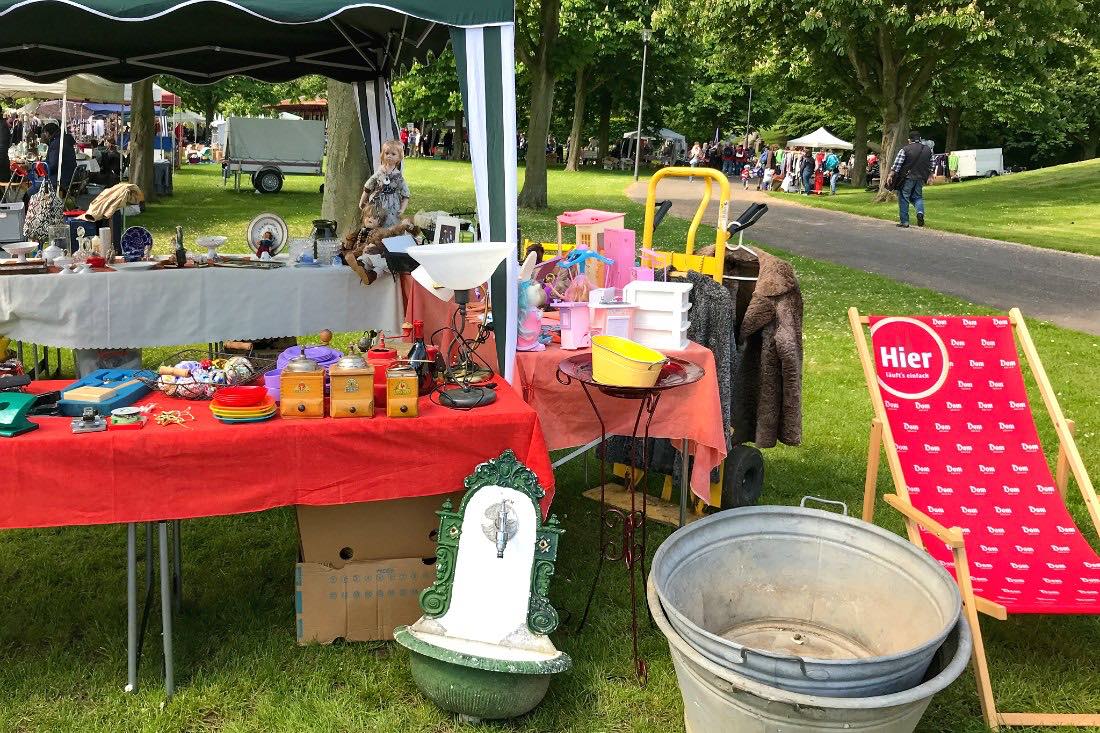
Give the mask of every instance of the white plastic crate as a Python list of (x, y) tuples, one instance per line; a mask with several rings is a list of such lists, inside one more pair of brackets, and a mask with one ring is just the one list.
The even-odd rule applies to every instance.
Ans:
[(634, 317), (634, 327), (651, 330), (681, 331), (689, 325), (688, 311), (670, 311), (652, 310), (637, 308)]
[(661, 351), (686, 349), (688, 344), (687, 331), (690, 324), (686, 324), (681, 330), (659, 329), (642, 329), (634, 327), (633, 340), (647, 347)]
[(623, 289), (624, 299), (628, 302), (636, 304), (640, 308), (648, 310), (673, 311), (686, 311), (690, 306), (689, 294), (693, 287), (691, 283), (681, 282), (652, 282), (636, 281), (628, 284)]

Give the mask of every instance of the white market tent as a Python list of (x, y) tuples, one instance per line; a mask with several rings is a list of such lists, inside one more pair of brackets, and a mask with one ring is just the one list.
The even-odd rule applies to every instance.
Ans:
[[(67, 102), (70, 98), (93, 102), (115, 103), (125, 101), (123, 84), (115, 83), (91, 74), (76, 74), (61, 81), (49, 83), (38, 83), (29, 81), (15, 75), (0, 75), (0, 96), (19, 97), (32, 97), (36, 99), (58, 99), (62, 100), (60, 126), (64, 135), (67, 125)], [(60, 185), (60, 170), (50, 172)]]
[[(670, 129), (661, 127), (656, 136), (663, 140), (673, 142), (678, 154), (687, 151), (687, 142), (685, 136)], [(637, 130), (628, 132), (623, 135), (623, 139), (632, 141), (631, 147), (632, 151), (637, 144), (633, 142), (637, 137)], [(654, 135), (650, 134), (643, 134), (641, 139), (646, 140), (653, 139)]]
[(123, 84), (115, 83), (91, 74), (76, 74), (63, 81), (48, 83), (31, 82), (14, 75), (0, 75), (0, 96), (11, 97), (29, 97), (37, 99), (75, 99), (84, 101), (110, 103), (120, 103), (125, 101)]
[(787, 142), (787, 147), (806, 147), (814, 149), (837, 149), (852, 150), (853, 146), (851, 143), (844, 141), (830, 133), (824, 127), (820, 127), (811, 133), (802, 137), (789, 140)]

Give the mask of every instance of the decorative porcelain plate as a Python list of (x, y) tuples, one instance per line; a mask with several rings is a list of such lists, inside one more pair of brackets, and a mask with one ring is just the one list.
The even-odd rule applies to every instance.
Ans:
[(120, 244), (123, 257), (128, 262), (140, 261), (145, 255), (146, 250), (153, 245), (153, 237), (148, 230), (140, 226), (133, 226), (126, 229), (121, 236)]
[(131, 262), (117, 262), (110, 265), (111, 268), (119, 272), (134, 272), (151, 270), (161, 264), (156, 261), (133, 261)]
[(277, 255), (283, 248), (289, 240), (289, 232), (288, 227), (284, 220), (276, 214), (268, 212), (256, 216), (248, 225), (246, 234), (248, 245), (253, 254), (257, 254), (257, 243), (266, 232), (271, 232), (273, 241), (272, 256)]

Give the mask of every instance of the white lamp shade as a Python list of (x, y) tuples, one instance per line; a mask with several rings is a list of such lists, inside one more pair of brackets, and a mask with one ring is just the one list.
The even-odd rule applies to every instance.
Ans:
[(412, 273), (412, 278), (426, 290), (439, 299), (445, 302), (450, 301), (454, 296), (454, 291), (448, 288), (440, 286), (432, 280), (431, 276), (423, 266), (418, 266)]
[(435, 284), (454, 290), (466, 290), (477, 287), (487, 282), (500, 263), (515, 252), (515, 245), (508, 243), (485, 242), (487, 243), (458, 243), (425, 245), (410, 247), (407, 253), (422, 266)]

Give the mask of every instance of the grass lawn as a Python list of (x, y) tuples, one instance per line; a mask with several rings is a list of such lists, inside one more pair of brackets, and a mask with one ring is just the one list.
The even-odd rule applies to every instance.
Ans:
[[(927, 226), (931, 228), (1070, 252), (1100, 255), (1100, 158), (1089, 161), (1063, 165), (994, 178), (925, 187)], [(873, 193), (845, 187), (837, 196), (799, 197), (777, 192), (772, 195), (811, 205), (889, 220), (898, 219), (897, 202), (875, 203)]]
[[(589, 625), (579, 637), (559, 630), (554, 642), (574, 658), (575, 668), (555, 681), (543, 706), (517, 722), (473, 728), (427, 703), (413, 684), (404, 651), (388, 643), (297, 647), (294, 640), (293, 569), (297, 548), (294, 511), (281, 509), (252, 515), (196, 520), (184, 524), (185, 600), (175, 631), (178, 696), (164, 706), (156, 613), (147, 640), (139, 694), (125, 695), (125, 532), (121, 526), (8, 531), (0, 535), (0, 731), (358, 731), (406, 733), (454, 733), (474, 730), (588, 733), (665, 733), (682, 729), (682, 706), (665, 642), (657, 631), (646, 631), (641, 646), (652, 671), (645, 689), (634, 681), (630, 656), (628, 593), (620, 567), (606, 567)], [(857, 513), (862, 490), (870, 407), (844, 313), (853, 304), (868, 312), (940, 313), (989, 311), (958, 300), (843, 267), (792, 256), (805, 295), (805, 444), (768, 450), (765, 502), (790, 505), (807, 493), (846, 501)], [(1094, 618), (1046, 617), (984, 622), (1001, 708), (1073, 712), (1100, 712), (1095, 650), (1100, 647), (1100, 626)], [(190, 232), (226, 233), (242, 241), (246, 222), (267, 208), (284, 214), (294, 233), (304, 233), (319, 204), (315, 179), (288, 179), (288, 192), (273, 198), (223, 192), (212, 172), (189, 170), (176, 177), (176, 195), (141, 217), (165, 246), (176, 223)], [(1033, 334), (1068, 416), (1077, 420), (1081, 450), (1087, 465), (1100, 472), (1100, 405), (1095, 398), (1100, 339), (1035, 322)], [(579, 496), (586, 484), (583, 467), (575, 461), (558, 474), (555, 509), (566, 529), (551, 598), (564, 617), (580, 610), (595, 566), (593, 504)], [(525, 233), (551, 238), (555, 213), (587, 206), (628, 212), (628, 226), (640, 226), (642, 207), (625, 200), (626, 174), (550, 172), (552, 211), (520, 214)], [(414, 208), (472, 209), (469, 167), (453, 163), (413, 160), (407, 164)], [(919, 730), (930, 732), (983, 730), (973, 678), (970, 672), (934, 700)], [(668, 219), (658, 238), (671, 248), (686, 231), (686, 222)], [(900, 533), (901, 524), (887, 508), (879, 508), (878, 521)], [(1089, 522), (1081, 500), (1071, 491), (1072, 510), (1083, 527)], [(670, 531), (654, 527), (651, 552)], [(1042, 433), (1049, 453), (1055, 444), (1050, 429)]]

